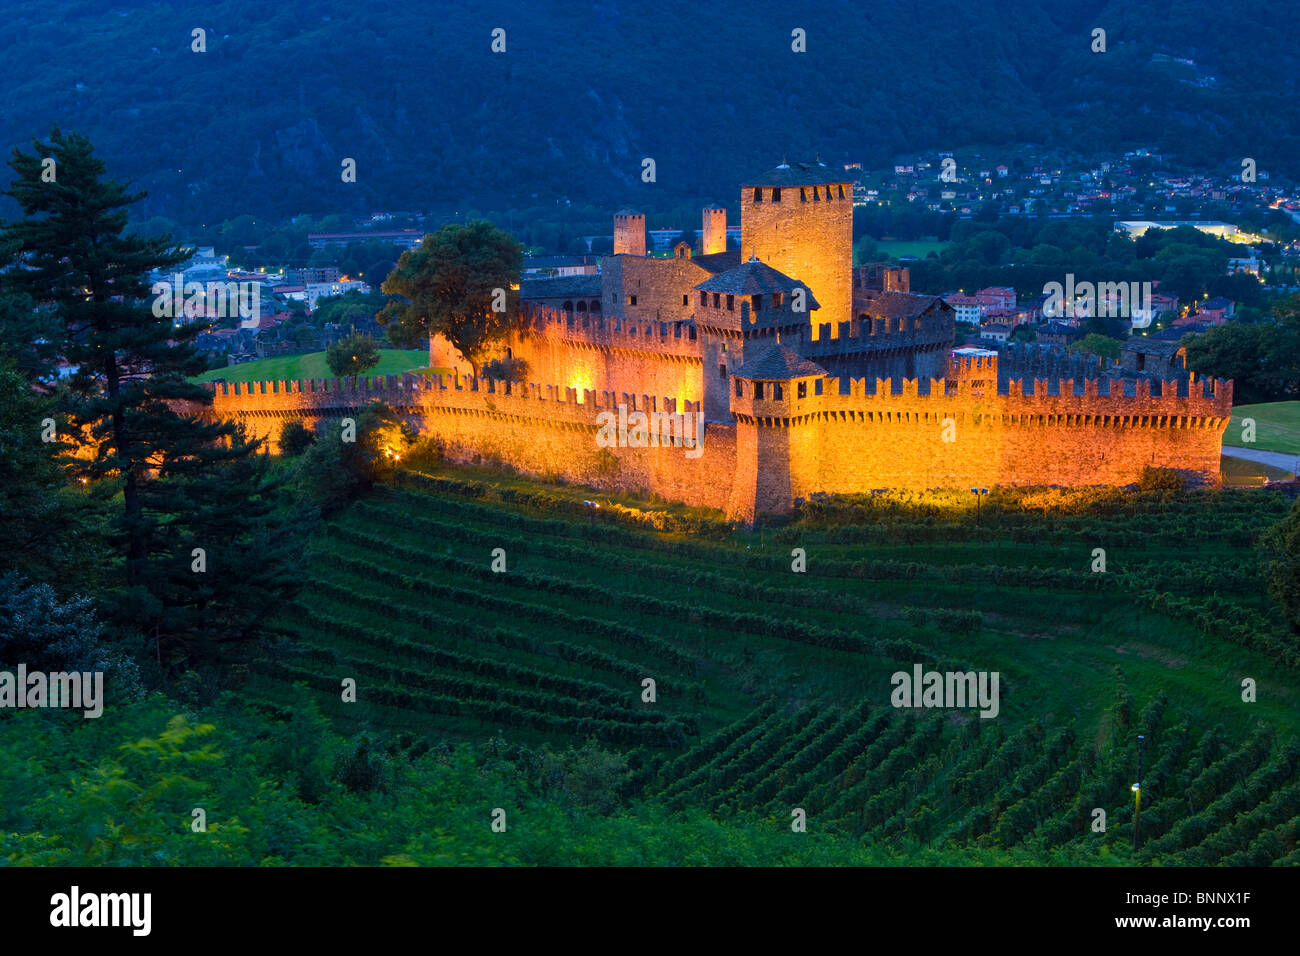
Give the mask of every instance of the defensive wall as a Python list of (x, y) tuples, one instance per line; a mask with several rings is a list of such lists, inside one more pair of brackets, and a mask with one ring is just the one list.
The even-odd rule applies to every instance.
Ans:
[(817, 492), (856, 493), (892, 487), (922, 488), (1009, 485), (1113, 485), (1134, 483), (1146, 465), (1179, 469), (1209, 483), (1218, 481), (1221, 438), (1231, 414), (1231, 383), (1189, 378), (1162, 382), (1111, 379), (998, 381), (993, 367), (988, 378), (909, 380), (814, 378), (782, 382), (781, 398), (755, 397), (753, 383), (741, 379), (743, 395), (730, 397), (735, 424), (707, 423), (701, 456), (692, 458), (684, 447), (602, 448), (597, 444), (598, 415), (624, 406), (649, 413), (697, 412), (700, 404), (668, 396), (531, 384), (514, 386), (457, 375), (417, 376), (214, 385), (213, 415), (243, 421), (250, 432), (275, 441), (288, 418), (313, 419), (318, 427), (378, 399), (388, 404), (425, 434), (441, 439), (451, 460), (469, 463), (501, 461), (537, 478), (556, 478), (617, 492), (651, 493), (687, 504), (718, 508), (739, 519), (788, 511), (796, 500)]
[(427, 377), (408, 374), (372, 378), (215, 384), (211, 415), (243, 422), (249, 434), (266, 438), (274, 451), (286, 420), (306, 420), (319, 430), (377, 400), (385, 403), (424, 434), (440, 439), (450, 460), (465, 463), (506, 463), (534, 477), (580, 483), (615, 492), (652, 494), (691, 505), (730, 510), (731, 476), (735, 470), (735, 425), (707, 423), (700, 453), (684, 447), (602, 447), (597, 443), (598, 415), (625, 406), (629, 413), (695, 414), (700, 405), (667, 396), (480, 380), (456, 374)]

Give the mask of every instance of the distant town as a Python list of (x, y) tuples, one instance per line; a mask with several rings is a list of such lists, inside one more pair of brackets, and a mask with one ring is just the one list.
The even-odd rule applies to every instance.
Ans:
[[(940, 152), (900, 157), (890, 168), (870, 170), (855, 162), (842, 165), (854, 179), (855, 261), (890, 261), (904, 265), (938, 259), (954, 224), (965, 220), (1107, 220), (1115, 232), (1137, 240), (1151, 231), (1186, 227), (1232, 244), (1226, 272), (1254, 278), (1262, 287), (1281, 293), (1295, 290), (1300, 262), (1300, 195), (1295, 186), (1244, 158), (1242, 168), (1209, 173), (1183, 170), (1152, 149), (1136, 149), (1110, 159), (1063, 160), (1053, 151), (1020, 150), (1003, 158), (1005, 150)], [(170, 275), (152, 277), (176, 288), (176, 322), (208, 322), (211, 327), (196, 339), (212, 369), (271, 356), (319, 351), (352, 331), (383, 337), (374, 316), (385, 300), (379, 286), (402, 252), (417, 247), (425, 232), (439, 225), (416, 212), (379, 212), (352, 222), (352, 229), (308, 233), (296, 249), (282, 241), (246, 245), (220, 253), (217, 245), (196, 245), (192, 258)], [(1114, 333), (1174, 342), (1235, 318), (1239, 302), (1225, 295), (1179, 296), (1156, 281), (1117, 302), (1117, 288), (1053, 298), (1048, 290), (1000, 285), (922, 290), (940, 295), (956, 312), (960, 344), (990, 344), (1018, 340), (1068, 346), (1087, 335), (1087, 319), (1098, 314), (1120, 317)], [(602, 255), (613, 251), (613, 235), (596, 235), (579, 225), (582, 235), (560, 236), (555, 249), (539, 243), (528, 244), (522, 280), (598, 275)], [(700, 230), (651, 211), (647, 221), (647, 255), (669, 257), (701, 244)], [(741, 231), (734, 218), (726, 231), (728, 248), (739, 248)], [(904, 237), (881, 234), (898, 225)], [(919, 237), (916, 230), (934, 225), (932, 233)]]

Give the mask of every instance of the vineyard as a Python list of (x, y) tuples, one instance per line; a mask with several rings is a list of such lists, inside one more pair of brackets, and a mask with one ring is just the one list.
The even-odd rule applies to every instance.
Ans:
[[(958, 496), (881, 495), (809, 504), (794, 521), (743, 531), (694, 515), (593, 503), (566, 489), (531, 492), (464, 477), (405, 474), (346, 509), (317, 541), (300, 595), (277, 622), (293, 637), (254, 669), (247, 691), (270, 704), (304, 683), (341, 730), (376, 728), (426, 740), (480, 741), (496, 733), (526, 743), (576, 744), (591, 739), (630, 758), (623, 798), (666, 808), (789, 818), (794, 807), (805, 810), (809, 824), (903, 852), (922, 847), (1016, 847), (1049, 862), (1057, 853), (1126, 863), (1130, 856), (1137, 734), (1145, 735), (1140, 862), (1197, 864), (1295, 864), (1300, 797), (1295, 780), (1300, 751), (1294, 680), (1300, 657), (1262, 586), (1256, 538), (1291, 506), (1282, 495), (1250, 490), (1172, 496), (995, 491), (977, 512)], [(975, 711), (891, 708), (891, 674), (917, 664), (936, 670), (998, 671), (1002, 703), (996, 720)], [(1242, 680), (1255, 682), (1257, 701), (1242, 702)], [(341, 699), (346, 679), (356, 681), (356, 703)]]

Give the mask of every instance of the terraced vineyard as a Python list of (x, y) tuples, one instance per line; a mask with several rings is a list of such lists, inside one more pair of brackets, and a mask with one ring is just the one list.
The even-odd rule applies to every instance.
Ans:
[[(1136, 736), (1145, 734), (1141, 861), (1256, 864), (1297, 862), (1297, 652), (1262, 588), (1255, 538), (1290, 507), (1281, 495), (1247, 490), (1081, 506), (1024, 493), (987, 501), (978, 519), (960, 499), (887, 497), (809, 506), (795, 523), (747, 532), (659, 514), (653, 522), (694, 532), (646, 530), (617, 508), (594, 509), (573, 492), (509, 493), (475, 481), (407, 475), (350, 507), (319, 541), (305, 589), (279, 622), (296, 634), (291, 646), (257, 667), (248, 691), (272, 702), (304, 682), (344, 730), (375, 726), (426, 740), (479, 740), (498, 732), (522, 742), (578, 743), (590, 738), (631, 755), (624, 799), (725, 814), (742, 811), (788, 819), (797, 806), (817, 825), (899, 849), (966, 845), (1029, 848), (1047, 860), (1059, 851), (1121, 861), (1129, 858)], [(891, 674), (917, 664), (936, 670), (988, 670), (1000, 673), (1000, 713), (891, 708)], [(345, 678), (357, 681), (357, 703), (340, 700)], [(1242, 679), (1256, 682), (1258, 701), (1242, 702)], [(791, 571), (796, 548), (806, 554), (807, 572)], [(643, 702), (644, 679), (654, 679), (656, 700)], [(1107, 830), (1094, 833), (1098, 807), (1106, 812)], [(1098, 547), (1105, 550), (1106, 572), (1095, 571)]]

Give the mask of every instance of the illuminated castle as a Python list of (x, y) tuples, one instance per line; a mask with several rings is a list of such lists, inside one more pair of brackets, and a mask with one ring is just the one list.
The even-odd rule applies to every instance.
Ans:
[[(351, 389), (347, 383), (258, 383), (250, 388), (217, 387), (216, 413), (245, 420), (253, 431), (275, 437), (285, 416), (329, 418), (380, 397), (444, 443), (452, 459), (504, 461), (528, 473), (717, 508), (741, 520), (788, 509), (813, 493), (861, 492), (890, 487), (1129, 484), (1149, 465), (1181, 469), (1198, 480), (1217, 483), (1221, 437), (1231, 412), (1231, 382), (1198, 380), (1174, 362), (1141, 372), (1034, 349), (954, 349), (954, 311), (938, 297), (911, 294), (907, 270), (852, 266), (852, 189), (850, 179), (820, 163), (784, 164), (741, 185), (741, 248), (726, 249), (726, 209), (704, 208), (700, 253), (680, 243), (671, 258), (647, 257), (644, 214), (623, 210), (614, 216), (614, 253), (602, 259), (600, 274), (523, 281), (519, 329), (501, 345), (501, 355), (525, 359), (530, 381), (524, 385), (479, 380), (441, 337), (430, 342), (430, 366), (454, 370), (442, 378), (392, 377)], [(703, 454), (685, 455), (681, 447), (599, 447), (597, 417), (620, 406), (648, 417), (703, 413)]]

